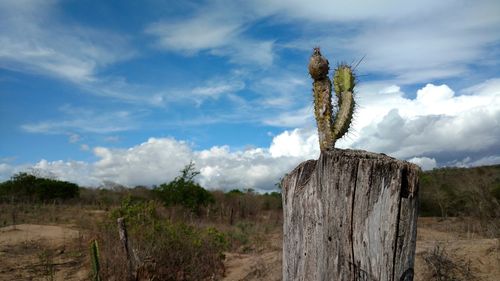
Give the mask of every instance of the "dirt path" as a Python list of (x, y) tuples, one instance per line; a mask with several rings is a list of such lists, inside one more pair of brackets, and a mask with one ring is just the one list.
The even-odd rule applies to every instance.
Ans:
[(60, 226), (24, 224), (0, 228), (0, 280), (70, 280), (86, 280), (88, 275), (85, 259), (84, 245), (78, 245), (82, 238), (79, 231), (70, 228), (70, 226)]
[(263, 280), (276, 281), (281, 280), (281, 252), (274, 251), (260, 254), (238, 254), (230, 253), (226, 255), (227, 260), (226, 267), (226, 277), (222, 280), (226, 281), (245, 280)]

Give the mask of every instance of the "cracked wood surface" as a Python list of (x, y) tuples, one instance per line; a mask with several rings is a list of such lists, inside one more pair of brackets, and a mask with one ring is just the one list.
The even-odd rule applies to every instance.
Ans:
[(355, 280), (386, 281), (413, 280), (413, 270), (416, 240), (416, 230), (418, 190), (418, 176), (420, 169), (416, 165), (381, 154), (377, 154), (364, 151), (335, 149), (321, 153), (319, 160), (310, 160), (302, 163), (282, 180), (284, 222), (283, 257), (283, 280)]

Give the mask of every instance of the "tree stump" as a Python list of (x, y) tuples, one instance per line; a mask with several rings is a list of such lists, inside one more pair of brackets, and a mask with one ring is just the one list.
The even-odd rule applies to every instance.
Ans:
[(355, 280), (386, 281), (413, 280), (413, 272), (416, 241), (419, 167), (408, 162), (398, 160), (382, 154), (377, 154), (364, 151), (332, 149), (321, 153), (319, 160), (310, 160), (302, 163), (282, 180), (284, 223), (283, 262), (283, 280), (308, 280), (336, 281)]

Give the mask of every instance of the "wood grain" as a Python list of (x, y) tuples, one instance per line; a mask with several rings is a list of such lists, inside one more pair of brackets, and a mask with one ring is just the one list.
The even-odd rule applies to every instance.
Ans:
[(284, 236), (283, 249), (283, 280), (366, 280), (385, 281), (413, 280), (413, 269), (416, 241), (417, 199), (419, 166), (382, 155), (363, 151), (334, 149), (322, 153), (318, 161), (310, 160), (302, 163), (283, 179)]

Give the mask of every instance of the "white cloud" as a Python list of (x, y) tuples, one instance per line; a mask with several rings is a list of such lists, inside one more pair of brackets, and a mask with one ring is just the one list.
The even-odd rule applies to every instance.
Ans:
[(474, 161), (467, 164), (469, 165), (466, 166), (475, 166), (492, 165), (499, 164), (500, 162), (500, 155), (490, 155), (492, 156), (487, 156)]
[(276, 0), (255, 0), (253, 5), (255, 9), (264, 15), (271, 14), (276, 14), (282, 17), (297, 21), (328, 22), (355, 21), (380, 20), (388, 21), (407, 18), (416, 14), (424, 15), (435, 10), (441, 11), (443, 7), (449, 5), (454, 1), (439, 1), (439, 2), (428, 0), (408, 3), (395, 0), (386, 0), (378, 1), (374, 0), (354, 1), (316, 0), (307, 1), (295, 0), (286, 1)]
[(244, 89), (246, 85), (242, 80), (236, 77), (228, 77), (225, 79), (213, 79), (206, 82), (206, 85), (192, 88), (194, 89), (189, 90), (190, 95), (185, 95), (181, 98), (190, 99), (194, 101), (198, 106), (202, 104), (205, 100), (210, 99), (216, 100), (225, 95), (228, 96), (235, 96), (236, 93)]
[[(275, 185), (284, 174), (290, 171), (298, 164), (306, 159), (315, 157), (317, 150), (311, 149), (316, 138), (309, 136), (299, 129), (276, 136), (270, 148), (257, 148), (232, 152), (228, 146), (216, 146), (206, 150), (196, 151), (187, 143), (170, 138), (150, 138), (147, 142), (125, 149), (112, 149), (104, 147), (97, 147), (92, 150), (98, 161), (89, 163), (80, 161), (52, 161), (42, 160), (31, 166), (35, 170), (53, 175), (60, 179), (75, 182), (81, 185), (98, 186), (105, 182), (112, 182), (128, 186), (143, 185), (156, 185), (173, 180), (190, 161), (194, 161), (201, 173), (197, 180), (206, 188), (215, 189), (252, 188), (263, 191), (276, 189)], [(6, 163), (0, 163), (0, 179), (6, 179), (14, 172), (28, 169), (29, 165), (13, 166)]]
[(91, 83), (96, 79), (95, 74), (98, 69), (115, 62), (126, 59), (132, 56), (133, 52), (128, 48), (126, 39), (113, 33), (95, 30), (75, 25), (69, 25), (58, 21), (59, 12), (56, 6), (57, 1), (40, 1), (29, 0), (25, 1), (1, 1), (0, 6), (0, 67), (14, 70), (58, 77), (77, 83)]
[(273, 51), (274, 41), (268, 40), (259, 41), (255, 39), (241, 38), (238, 37), (223, 47), (212, 49), (211, 54), (222, 56), (227, 56), (230, 58), (230, 62), (236, 64), (256, 64), (262, 67), (267, 67), (273, 64), (274, 58), (275, 56)]
[(408, 160), (408, 161), (417, 165), (421, 167), (423, 171), (430, 170), (431, 170), (437, 167), (437, 164), (435, 159), (434, 158), (422, 157), (415, 157)]
[(42, 174), (48, 174), (57, 178), (61, 180), (73, 182), (77, 183), (83, 186), (97, 186), (101, 184), (101, 180), (94, 175), (90, 164), (82, 161), (64, 161), (60, 160), (54, 161), (48, 161), (42, 158), (38, 163), (34, 164), (31, 168), (38, 172)]
[(270, 13), (278, 15), (286, 22), (291, 23), (300, 19), (302, 24), (298, 28), (303, 29), (301, 38), (295, 38), (283, 45), (290, 47), (309, 50), (313, 44), (320, 45), (326, 53), (331, 52), (335, 55), (328, 58), (332, 61), (347, 60), (356, 60), (366, 56), (359, 68), (359, 72), (365, 74), (373, 73), (389, 75), (398, 85), (433, 81), (439, 79), (473, 74), (477, 70), (470, 66), (488, 65), (497, 60), (495, 51), (500, 43), (500, 18), (497, 11), (500, 10), (500, 2), (487, 0), (481, 1), (416, 1), (411, 3), (399, 1), (365, 1), (361, 3), (340, 1), (270, 1), (266, 6)]
[(371, 26), (367, 26), (361, 31), (348, 40), (349, 46), (353, 46), (353, 51), (359, 55), (367, 55), (361, 66), (359, 70), (364, 71), (393, 74), (398, 83), (411, 83), (463, 75), (469, 71), (469, 65), (481, 63), (492, 58), (490, 49), (492, 45), (500, 43), (500, 33), (497, 29), (500, 25), (500, 20), (493, 11), (500, 9), (496, 4), (487, 5), (479, 0), (479, 3), (448, 6), (448, 12), (443, 13), (438, 10), (432, 13), (424, 14), (419, 18), (402, 19), (396, 22), (388, 22), (380, 21)]
[(102, 133), (110, 133), (130, 130), (136, 127), (135, 115), (137, 115), (127, 111), (98, 111), (91, 109), (82, 108), (66, 105), (59, 108), (59, 111), (66, 115), (64, 120), (53, 120), (41, 121), (34, 123), (23, 124), (21, 127), (24, 131), (32, 133), (59, 134), (70, 134), (70, 142), (76, 142), (80, 140), (80, 136), (72, 132), (76, 131), (79, 132)]
[[(356, 97), (359, 104), (357, 108), (353, 124), (349, 134), (338, 142), (337, 147), (346, 148), (355, 148), (385, 153), (401, 159), (434, 159), (437, 165), (456, 165), (451, 161), (469, 156), (472, 158), (469, 164), (476, 163), (481, 163), (480, 158), (489, 159), (492, 164), (496, 158), (487, 158), (500, 149), (500, 79), (491, 79), (482, 83), (461, 91), (459, 96), (446, 85), (438, 85), (428, 84), (417, 91), (415, 98), (410, 98), (397, 86), (383, 83), (365, 84), (361, 86)], [(302, 141), (316, 136), (316, 132), (312, 130), (305, 130)], [(309, 151), (317, 148), (316, 142), (311, 142), (311, 147), (307, 148), (296, 145), (291, 146)], [(277, 141), (287, 133), (293, 141), (293, 133), (286, 132), (275, 138), (273, 142)], [(291, 120), (299, 114), (288, 114), (286, 120)], [(428, 161), (421, 164), (427, 167), (432, 167), (432, 163)], [(275, 146), (280, 148), (286, 150), (286, 146)], [(279, 115), (274, 122), (282, 119)], [(312, 112), (307, 113), (312, 117)], [(308, 115), (304, 114), (303, 120)]]
[(310, 125), (313, 119), (313, 113), (312, 104), (307, 106), (299, 109), (286, 112), (280, 113), (276, 116), (269, 116), (263, 119), (263, 123), (267, 125), (282, 127), (302, 127)]
[(217, 1), (195, 8), (192, 17), (179, 20), (164, 20), (152, 23), (145, 29), (145, 33), (155, 36), (157, 40), (157, 46), (163, 49), (179, 53), (188, 56), (194, 55), (200, 52), (207, 52), (214, 55), (230, 57), (230, 62), (237, 64), (256, 64), (260, 66), (270, 66), (274, 59), (273, 48), (274, 40), (259, 40), (243, 34), (249, 27), (249, 23), (259, 19), (260, 15), (256, 14), (248, 3), (237, 1)]
[(269, 151), (272, 157), (280, 157), (284, 156), (291, 157), (299, 157), (317, 159), (319, 154), (318, 138), (315, 127), (314, 129), (305, 130), (295, 129), (292, 131), (285, 131), (273, 138)]
[(14, 168), (10, 165), (6, 163), (0, 163), (0, 181), (4, 181), (9, 179), (10, 175), (14, 174)]
[[(442, 165), (469, 166), (499, 163), (500, 99), (497, 79), (493, 79), (469, 88), (461, 95), (457, 95), (448, 86), (428, 84), (418, 91), (414, 99), (406, 98), (397, 86), (374, 85), (371, 89), (367, 84), (358, 97), (364, 97), (362, 106), (357, 111), (359, 122), (354, 126), (360, 134), (349, 139), (342, 139), (337, 146), (356, 148), (384, 153), (416, 163), (424, 169), (430, 169)], [(129, 186), (158, 184), (172, 180), (186, 164), (193, 160), (201, 173), (198, 179), (203, 186), (211, 189), (254, 188), (260, 190), (272, 190), (280, 178), (304, 160), (317, 158), (319, 152), (315, 128), (285, 131), (273, 137), (270, 147), (231, 151), (229, 146), (215, 146), (209, 149), (196, 151), (188, 143), (170, 138), (152, 138), (141, 144), (125, 149), (112, 149), (104, 147), (97, 147), (92, 151), (98, 160), (92, 163), (72, 161), (41, 161), (32, 167), (55, 175), (62, 179), (76, 182), (85, 185), (98, 185), (103, 182), (110, 181)], [(13, 171), (19, 171), (19, 167), (4, 163), (0, 167), (0, 177), (5, 178)]]
[(160, 47), (171, 50), (182, 52), (186, 52), (187, 55), (195, 53), (199, 51), (212, 49), (228, 45), (229, 41), (240, 33), (242, 28), (241, 23), (236, 21), (230, 22), (224, 22), (224, 16), (221, 14), (213, 14), (202, 13), (188, 20), (176, 22), (167, 22), (163, 21), (154, 23), (146, 28), (146, 33), (154, 35), (158, 37), (158, 43)]
[(472, 86), (463, 90), (462, 92), (467, 95), (495, 96), (498, 98), (500, 95), (500, 78), (496, 78), (494, 79), (490, 79), (484, 82), (477, 85)]
[(252, 90), (257, 94), (261, 96), (258, 101), (262, 106), (278, 108), (286, 108), (294, 105), (304, 100), (304, 96), (310, 99), (312, 95), (310, 86), (311, 82), (304, 77), (291, 74), (284, 71), (281, 71), (274, 76), (267, 75), (261, 79), (255, 81), (252, 85)]
[(345, 143), (349, 146), (379, 152), (383, 152), (399, 158), (425, 157), (433, 158), (441, 165), (450, 163), (453, 157), (457, 158), (469, 156), (476, 158), (499, 149), (500, 123), (500, 102), (497, 85), (497, 78), (467, 89), (467, 94), (458, 95), (446, 85), (439, 86), (428, 84), (417, 92), (416, 99), (409, 99), (396, 87), (391, 87), (392, 91), (386, 90), (359, 92), (360, 103), (363, 102), (357, 113), (358, 119), (355, 129), (360, 136)]
[(59, 7), (60, 1), (14, 0), (0, 1), (0, 68), (7, 69), (14, 71), (46, 76), (70, 82), (88, 93), (99, 96), (113, 98), (127, 102), (153, 105), (157, 105), (154, 96), (146, 94), (153, 92), (146, 86), (129, 83), (125, 78), (99, 74), (107, 67), (115, 63), (124, 61), (136, 56), (136, 51), (132, 48), (128, 37), (103, 29), (96, 29), (72, 23), (68, 23)]

